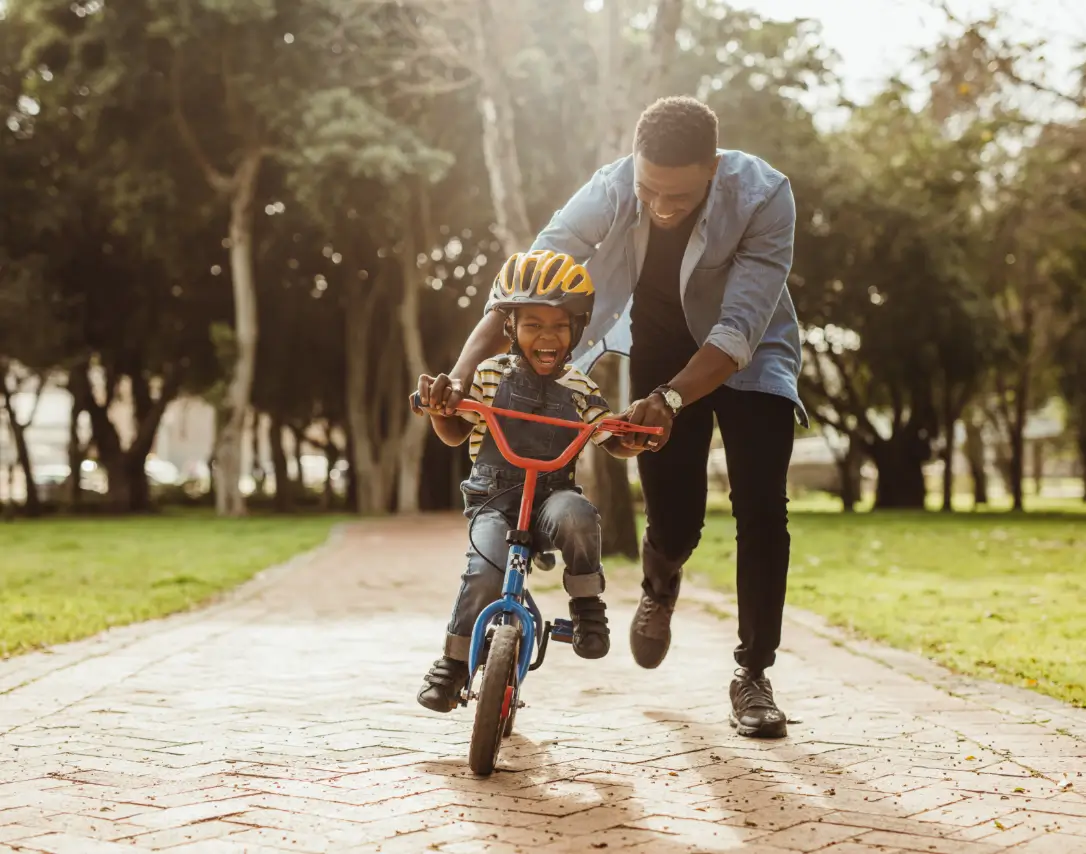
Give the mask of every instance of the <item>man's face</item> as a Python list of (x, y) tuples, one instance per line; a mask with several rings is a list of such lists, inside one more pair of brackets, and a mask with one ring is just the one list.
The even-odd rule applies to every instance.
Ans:
[(697, 164), (679, 167), (667, 167), (656, 165), (637, 152), (634, 157), (635, 181), (635, 191), (638, 198), (649, 212), (653, 222), (659, 227), (667, 229), (677, 227), (700, 205), (707, 195), (709, 185), (715, 174), (719, 157), (706, 164)]

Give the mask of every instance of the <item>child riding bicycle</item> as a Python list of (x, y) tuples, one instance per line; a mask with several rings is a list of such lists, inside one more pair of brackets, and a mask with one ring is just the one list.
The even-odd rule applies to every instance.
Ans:
[[(568, 361), (591, 317), (595, 291), (586, 269), (568, 256), (545, 250), (510, 256), (493, 282), (488, 308), (506, 313), (510, 352), (483, 362), (476, 371), (469, 398), (489, 406), (591, 424), (613, 417), (596, 384)], [(444, 653), (426, 675), (417, 702), (435, 712), (453, 711), (468, 678), (468, 661), (473, 625), (484, 608), (501, 596), (508, 546), (506, 535), (516, 522), (525, 472), (510, 465), (496, 446), (484, 419), (474, 412), (457, 412), (444, 401), (430, 399), (434, 378), (425, 375), (419, 378), (418, 397), (441, 441), (453, 447), (468, 440), (473, 467), (469, 479), (462, 484), (471, 545), (467, 564), (447, 632)], [(570, 598), (574, 652), (584, 659), (599, 659), (609, 652), (609, 633), (602, 594), (606, 585), (601, 565), (599, 515), (574, 482), (576, 457), (566, 467), (538, 478), (531, 528), (536, 552), (561, 551), (565, 565), (564, 587)], [(511, 418), (503, 429), (514, 452), (533, 459), (556, 459), (577, 435), (577, 430)], [(592, 439), (615, 457), (634, 457), (640, 449), (601, 431)]]

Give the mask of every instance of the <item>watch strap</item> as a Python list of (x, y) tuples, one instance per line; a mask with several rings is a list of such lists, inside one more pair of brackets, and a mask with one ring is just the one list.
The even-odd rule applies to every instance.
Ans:
[(668, 393), (674, 393), (674, 389), (665, 384), (657, 387), (651, 394), (659, 394), (671, 411), (673, 416), (677, 416), (682, 407), (681, 403), (678, 408), (674, 407), (668, 400)]

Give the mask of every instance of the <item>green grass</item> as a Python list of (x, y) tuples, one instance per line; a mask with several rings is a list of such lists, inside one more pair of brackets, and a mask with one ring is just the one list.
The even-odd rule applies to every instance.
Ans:
[(148, 518), (22, 520), (0, 525), (0, 658), (39, 647), (89, 636), (110, 627), (158, 617), (197, 605), (246, 580), (259, 571), (322, 543), (337, 519), (330, 516), (256, 517), (240, 520), (221, 520), (205, 513), (180, 513)]
[[(831, 623), (900, 648), (916, 651), (958, 671), (1031, 688), (1080, 706), (1086, 705), (1086, 518), (1080, 511), (1082, 502), (1063, 504), (1071, 512), (1024, 515), (1004, 513), (979, 514), (831, 513), (828, 507), (803, 510), (801, 501), (791, 515), (792, 547), (788, 602), (824, 615)], [(714, 512), (708, 519), (702, 543), (690, 563), (690, 569), (721, 589), (734, 590), (734, 527), (730, 516)]]

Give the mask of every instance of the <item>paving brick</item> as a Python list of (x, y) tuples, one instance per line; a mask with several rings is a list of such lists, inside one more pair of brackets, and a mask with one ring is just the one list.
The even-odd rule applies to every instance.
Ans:
[[(1058, 784), (1086, 763), (1086, 713), (1037, 696), (956, 676), (912, 655), (847, 637), (809, 614), (789, 611), (784, 646), (772, 675), (782, 706), (803, 718), (781, 742), (738, 738), (727, 722), (726, 687), (730, 676), (721, 651), (736, 625), (704, 610), (734, 615), (734, 603), (724, 595), (688, 585), (675, 620), (675, 641), (666, 664), (652, 672), (637, 668), (619, 641), (637, 600), (636, 577), (619, 572), (608, 583), (616, 647), (604, 661), (586, 662), (557, 647), (526, 685), (518, 726), (490, 779), (474, 778), (465, 766), (472, 719), (461, 711), (442, 717), (418, 709), (413, 699), (422, 675), (438, 653), (465, 546), (462, 519), (438, 516), (424, 520), (394, 519), (355, 525), (317, 555), (263, 575), (209, 608), (0, 662), (0, 848), (67, 854), (133, 850), (202, 854), (360, 851), (384, 854), (620, 851), (632, 854), (794, 854), (813, 850), (821, 854), (1086, 854), (1086, 795)], [(566, 611), (561, 590), (534, 587), (546, 616)]]
[(797, 824), (787, 829), (771, 833), (760, 840), (768, 845), (801, 852), (817, 851), (830, 845), (858, 836), (862, 831), (857, 828), (844, 825), (837, 825), (820, 821)]

